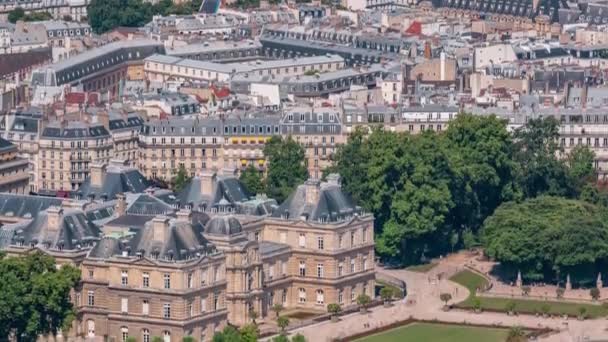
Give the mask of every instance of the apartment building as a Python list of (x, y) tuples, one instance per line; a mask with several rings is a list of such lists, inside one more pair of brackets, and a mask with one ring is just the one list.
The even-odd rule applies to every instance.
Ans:
[(24, 194), (29, 192), (29, 183), (28, 160), (18, 157), (18, 150), (16, 145), (0, 137), (0, 192), (20, 194)]
[(310, 176), (317, 179), (321, 177), (323, 170), (331, 165), (331, 157), (336, 150), (338, 145), (345, 143), (348, 136), (342, 133), (341, 112), (332, 108), (316, 108), (302, 107), (300, 108), (290, 108), (282, 118), (280, 124), (280, 131), (282, 136), (291, 136), (305, 148), (306, 161)]
[(163, 55), (154, 55), (145, 59), (144, 69), (147, 79), (153, 81), (165, 81), (169, 80), (188, 81), (222, 82), (227, 84), (233, 76), (238, 74), (255, 75), (289, 76), (302, 75), (308, 72), (332, 72), (344, 68), (344, 59), (336, 55), (319, 56), (263, 61), (259, 60), (247, 62), (223, 64), (214, 62), (195, 60)]
[(208, 170), (220, 170), (226, 168), (243, 168), (250, 164), (263, 169), (266, 162), (262, 152), (265, 142), (273, 136), (279, 134), (279, 117), (268, 116), (261, 118), (229, 118), (222, 120), (218, 118), (200, 119), (176, 119), (151, 121), (145, 123), (140, 134), (139, 157), (139, 168), (146, 177), (169, 180), (177, 171), (180, 165), (184, 166), (190, 175), (196, 175)]
[(66, 196), (72, 191), (77, 190), (80, 186), (90, 175), (90, 169), (93, 164), (108, 164), (113, 154), (113, 144), (111, 135), (103, 124), (70, 121), (66, 122), (56, 122), (48, 123), (42, 131), (39, 142), (37, 168), (38, 192)]

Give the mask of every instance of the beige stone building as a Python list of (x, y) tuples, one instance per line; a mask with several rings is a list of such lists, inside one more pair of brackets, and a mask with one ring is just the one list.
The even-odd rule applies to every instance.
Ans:
[(108, 131), (102, 124), (90, 124), (71, 121), (69, 122), (58, 122), (48, 123), (42, 131), (39, 144), (37, 175), (39, 193), (66, 193), (76, 190), (89, 176), (91, 164), (108, 163), (112, 155), (112, 140)]
[(0, 192), (5, 192), (19, 194), (24, 194), (29, 192), (29, 185), (28, 160), (18, 157), (18, 151), (17, 146), (4, 139), (0, 138)]
[[(228, 324), (242, 325), (252, 322), (252, 312), (257, 312), (259, 320), (274, 318), (271, 309), (274, 304), (281, 304), (289, 311), (325, 312), (328, 303), (339, 303), (345, 306), (354, 305), (358, 295), (365, 293), (373, 297), (375, 283), (373, 217), (360, 209), (341, 190), (339, 176), (331, 174), (325, 184), (313, 179), (301, 184), (281, 206), (262, 195), (253, 196), (245, 191), (232, 172), (221, 174), (206, 173), (196, 177), (175, 197), (156, 197), (151, 189), (139, 194), (117, 194), (115, 200), (100, 203), (77, 201), (49, 207), (31, 219), (3, 227), (3, 236), (9, 236), (4, 248), (10, 255), (21, 255), (39, 250), (56, 257), (60, 264), (69, 263), (80, 267), (83, 279), (71, 298), (79, 311), (69, 335), (94, 340), (126, 341), (130, 337), (147, 342), (157, 335), (167, 342), (180, 340), (185, 336), (192, 336), (200, 341), (210, 341), (214, 333)], [(111, 182), (117, 177), (106, 177), (104, 181)]]
[(153, 336), (160, 336), (166, 341), (179, 341), (184, 336), (195, 336), (197, 340), (208, 341), (216, 330), (220, 329), (225, 325), (227, 316), (226, 297), (225, 256), (203, 238), (199, 227), (194, 226), (188, 213), (178, 212), (175, 218), (160, 216), (155, 218), (128, 240), (104, 238), (95, 246), (81, 265), (82, 273), (81, 291), (77, 297), (78, 315), (76, 335), (91, 337), (108, 337), (124, 342), (130, 335), (140, 341), (150, 341)]

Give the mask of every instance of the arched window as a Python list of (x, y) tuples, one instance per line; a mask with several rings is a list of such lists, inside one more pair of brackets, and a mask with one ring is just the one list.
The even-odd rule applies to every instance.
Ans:
[(171, 340), (171, 335), (170, 331), (164, 331), (163, 334), (163, 338), (164, 342), (170, 342)]
[(142, 332), (142, 341), (145, 342), (150, 342), (150, 333), (148, 329), (143, 329)]
[(128, 328), (126, 327), (121, 327), (121, 334), (122, 342), (126, 342), (128, 338)]
[(316, 291), (316, 300), (317, 304), (324, 304), (324, 294), (323, 290), (320, 289)]
[(88, 337), (94, 337), (95, 335), (95, 321), (93, 320), (88, 320), (87, 323), (87, 333)]

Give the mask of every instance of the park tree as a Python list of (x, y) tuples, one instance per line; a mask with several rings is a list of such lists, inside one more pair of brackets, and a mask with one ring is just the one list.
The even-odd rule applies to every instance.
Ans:
[(559, 122), (553, 117), (547, 118), (531, 119), (523, 126), (516, 130), (514, 134), (515, 144), (514, 158), (517, 166), (517, 180), (519, 188), (524, 198), (529, 198), (544, 194), (562, 196), (572, 196), (574, 192), (569, 176), (566, 163), (557, 157), (560, 150), (558, 143), (559, 133)]
[(394, 289), (387, 286), (384, 286), (380, 291), (380, 296), (385, 303), (390, 303), (392, 300), (394, 296)]
[(265, 145), (263, 152), (269, 163), (266, 180), (266, 192), (269, 197), (276, 199), (279, 203), (284, 201), (293, 191), (299, 185), (305, 181), (308, 177), (308, 172), (305, 163), (305, 153), (303, 147), (289, 136), (286, 139), (279, 136), (273, 136)]
[(188, 174), (183, 164), (180, 164), (176, 175), (172, 180), (172, 188), (174, 192), (179, 192), (184, 189), (184, 188), (191, 179)]
[(272, 307), (272, 311), (274, 311), (277, 318), (280, 317), (280, 312), (284, 310), (284, 308), (282, 304), (274, 304)]
[(248, 324), (242, 327), (241, 327), (239, 331), (240, 335), (240, 341), (243, 342), (257, 342), (259, 334), (259, 328), (254, 324)]
[(247, 191), (251, 194), (260, 194), (265, 192), (265, 188), (263, 179), (260, 172), (253, 165), (249, 165), (241, 174), (239, 179)]
[(3, 255), (0, 261), (0, 312), (0, 334), (5, 340), (11, 334), (17, 335), (19, 340), (30, 341), (36, 340), (39, 335), (56, 335), (59, 331), (68, 329), (75, 316), (75, 310), (70, 299), (70, 292), (78, 283), (80, 279), (80, 271), (69, 265), (64, 265), (58, 269), (53, 258), (38, 252), (24, 257), (7, 257)]
[(331, 314), (332, 321), (336, 321), (337, 317), (337, 316), (342, 310), (341, 306), (339, 304), (335, 303), (329, 303), (327, 307), (328, 312)]
[(237, 329), (232, 326), (228, 325), (222, 331), (218, 332), (215, 333), (212, 340), (214, 342), (242, 342), (241, 335), (241, 334)]
[(292, 337), (291, 342), (306, 342), (306, 338), (302, 335), (298, 333)]
[(507, 337), (506, 342), (526, 342), (529, 340), (528, 339), (525, 332), (521, 327), (517, 326), (510, 328)]
[(450, 293), (441, 293), (440, 295), (440, 299), (443, 303), (444, 301), (444, 305), (447, 306), (447, 304), (452, 298), (452, 297)]
[(510, 202), (503, 204), (486, 221), (482, 229), (482, 242), (486, 254), (500, 262), (505, 274), (513, 279), (519, 269), (526, 280), (552, 280), (559, 275), (571, 274), (575, 281), (591, 283), (600, 270), (599, 266), (608, 261), (608, 231), (602, 210), (597, 206), (581, 201), (548, 196), (540, 196), (520, 203)]
[(23, 16), (24, 18), (26, 14), (23, 8), (19, 7), (17, 7), (8, 13), (8, 21), (11, 23), (15, 23), (18, 21), (23, 19)]
[(486, 218), (504, 201), (512, 200), (515, 196), (515, 172), (516, 166), (512, 158), (513, 144), (512, 138), (506, 127), (506, 121), (495, 116), (482, 117), (469, 114), (461, 114), (451, 122), (446, 132), (447, 145), (450, 168), (453, 179), (450, 184), (454, 207), (450, 214), (451, 225), (455, 227), (458, 234), (462, 234), (464, 229), (469, 228), (475, 234)]
[(289, 326), (290, 322), (288, 318), (284, 316), (279, 316), (277, 319), (277, 324), (278, 326), (281, 330), (281, 334), (283, 334), (284, 336), (286, 328)]
[(572, 185), (577, 196), (584, 190), (587, 185), (594, 185), (597, 177), (594, 165), (595, 153), (587, 146), (583, 145), (579, 145), (570, 151), (567, 157), (568, 172)]

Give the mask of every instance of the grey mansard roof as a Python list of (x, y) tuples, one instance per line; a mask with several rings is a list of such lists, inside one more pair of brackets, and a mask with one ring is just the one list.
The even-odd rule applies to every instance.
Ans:
[[(321, 183), (315, 180), (310, 180), (299, 186), (273, 214), (274, 217), (280, 217), (294, 219), (303, 219), (308, 221), (329, 222), (338, 222), (348, 217), (361, 213), (361, 209), (355, 205), (351, 197), (346, 194), (342, 191), (338, 181), (333, 181)], [(307, 193), (309, 191), (318, 191), (318, 195), (314, 201), (307, 201)], [(316, 196), (308, 196), (310, 199)]]
[(86, 218), (84, 211), (76, 209), (60, 209), (58, 227), (52, 227), (49, 221), (49, 210), (58, 210), (54, 207), (42, 212), (35, 216), (33, 220), (27, 223), (14, 225), (15, 232), (11, 242), (12, 245), (35, 246), (40, 246), (45, 249), (75, 250), (84, 247), (89, 246), (101, 236), (101, 230)]
[(125, 193), (129, 192), (134, 193), (141, 193), (149, 187), (151, 186), (151, 182), (146, 179), (137, 169), (129, 167), (110, 165), (107, 168), (103, 178), (101, 187), (91, 185), (91, 177), (87, 178), (82, 184), (78, 190), (78, 193), (83, 199), (92, 194), (97, 198), (99, 198), (103, 195), (107, 196), (107, 199), (114, 199), (118, 193)]
[(179, 222), (168, 217), (163, 218), (169, 222), (164, 229), (162, 240), (156, 239), (153, 224), (153, 222), (147, 222), (141, 229), (137, 230), (134, 236), (130, 239), (124, 240), (108, 237), (101, 239), (97, 245), (89, 252), (89, 257), (105, 259), (113, 256), (122, 255), (124, 251), (131, 256), (139, 254), (143, 257), (151, 257), (157, 259), (168, 261), (181, 261), (191, 259), (199, 255), (206, 255), (215, 251), (215, 246), (207, 241), (202, 234), (204, 225), (200, 223), (203, 218), (208, 219), (207, 214), (193, 213), (192, 222)]
[(251, 196), (237, 178), (233, 176), (215, 176), (213, 183), (213, 188), (205, 191), (210, 194), (202, 194), (201, 185), (202, 180), (200, 176), (196, 176), (187, 184), (181, 192), (177, 194), (177, 199), (181, 205), (191, 204), (195, 207), (203, 205), (207, 208), (211, 208), (220, 204), (222, 200), (226, 201), (230, 204), (234, 204), (237, 202), (246, 202)]
[(60, 198), (12, 194), (6, 193), (0, 193), (0, 216), (16, 217), (23, 218), (33, 218), (37, 216), (39, 212), (47, 209), (52, 206), (60, 206), (62, 202)]
[(223, 214), (219, 214), (209, 220), (205, 226), (204, 231), (206, 234), (223, 235), (232, 235), (241, 233), (243, 231), (241, 223), (234, 216), (230, 215)]
[(68, 124), (64, 127), (58, 124), (49, 124), (49, 126), (45, 127), (41, 135), (46, 138), (65, 139), (99, 138), (108, 137), (110, 136), (106, 128), (102, 125), (89, 125), (78, 122), (68, 122)]

